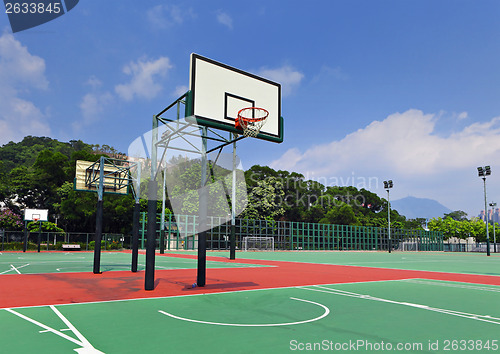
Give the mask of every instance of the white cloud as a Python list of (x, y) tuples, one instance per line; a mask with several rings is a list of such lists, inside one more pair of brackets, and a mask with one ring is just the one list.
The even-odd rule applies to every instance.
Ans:
[[(412, 109), (405, 112), (392, 114), (381, 121), (374, 121), (367, 126), (346, 136), (340, 140), (310, 147), (304, 151), (294, 147), (270, 164), (272, 168), (299, 172), (325, 181), (337, 182), (350, 176), (363, 176), (365, 181), (372, 177), (381, 179), (390, 178), (398, 182), (400, 197), (412, 195), (437, 199), (454, 210), (459, 209), (467, 211), (479, 191), (473, 189), (468, 184), (476, 185), (475, 167), (495, 163), (500, 152), (500, 116), (485, 122), (471, 124), (458, 132), (445, 136), (435, 134), (435, 125), (440, 116), (433, 114), (425, 114), (421, 111)], [(474, 206), (473, 210), (479, 210), (480, 206)], [(398, 188), (393, 189), (398, 194)]]
[(301, 82), (305, 75), (289, 65), (285, 65), (281, 67), (274, 69), (262, 68), (256, 72), (261, 76), (277, 82), (281, 84), (282, 86), (283, 95), (286, 96), (290, 94), (295, 88), (299, 86)]
[(217, 13), (217, 21), (221, 24), (229, 28), (229, 29), (233, 29), (233, 20), (231, 16), (225, 12), (224, 12), (220, 10)]
[(27, 48), (23, 45), (10, 34), (4, 33), (0, 38), (0, 144), (6, 143), (10, 141), (19, 141), (27, 135), (35, 135), (39, 136), (50, 135), (50, 128), (46, 121), (47, 117), (42, 112), (33, 102), (21, 97), (27, 94), (33, 89), (40, 90), (47, 90), (49, 83), (45, 76), (45, 61), (40, 57), (30, 54)]
[(25, 88), (25, 86), (41, 89), (48, 89), (48, 82), (45, 76), (45, 62), (42, 58), (32, 55), (28, 52), (28, 48), (24, 46), (11, 35), (5, 32), (0, 38), (0, 81), (4, 84), (10, 84), (14, 89)]
[(187, 86), (183, 85), (176, 87), (173, 95), (177, 97), (179, 97), (186, 93), (189, 89)]
[(313, 83), (319, 82), (323, 80), (328, 80), (329, 82), (333, 79), (334, 80), (344, 81), (349, 79), (349, 75), (348, 74), (344, 72), (342, 68), (338, 66), (333, 68), (325, 65), (326, 66), (322, 66), (319, 72), (312, 80)]
[(113, 100), (112, 94), (108, 92), (102, 93), (89, 93), (84, 96), (79, 106), (81, 110), (83, 118), (83, 121), (76, 121), (73, 126), (76, 130), (85, 125), (88, 125), (98, 120), (99, 115), (104, 111), (105, 107), (109, 105)]
[(93, 75), (87, 80), (86, 84), (95, 89), (102, 86), (102, 81), (97, 78), (97, 77)]
[(114, 95), (107, 91), (102, 92), (100, 89), (103, 85), (102, 81), (93, 74), (84, 84), (91, 87), (91, 91), (83, 96), (79, 106), (82, 118), (74, 121), (72, 125), (74, 131), (78, 132), (83, 128), (93, 124), (98, 121), (101, 115), (105, 110), (114, 100)]
[(115, 91), (123, 100), (130, 101), (136, 96), (136, 97), (144, 99), (151, 99), (155, 97), (159, 94), (163, 87), (159, 81), (166, 76), (169, 70), (173, 67), (170, 62), (169, 58), (165, 57), (161, 57), (155, 60), (150, 60), (143, 58), (135, 62), (131, 62), (123, 67), (123, 72), (131, 77), (130, 83), (125, 84), (115, 85)]
[(155, 28), (165, 29), (166, 28), (182, 24), (186, 19), (195, 18), (196, 16), (191, 8), (181, 8), (176, 5), (160, 4), (149, 9), (146, 13), (147, 18), (150, 24)]

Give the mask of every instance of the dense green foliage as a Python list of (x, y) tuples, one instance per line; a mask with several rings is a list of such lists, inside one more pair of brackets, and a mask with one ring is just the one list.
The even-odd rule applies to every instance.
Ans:
[[(464, 212), (459, 211), (448, 214), (446, 214), (444, 218), (434, 218), (429, 221), (428, 226), (430, 230), (441, 231), (446, 239), (454, 237), (458, 239), (466, 239), (469, 237), (474, 237), (479, 242), (486, 242), (486, 225), (484, 221), (478, 218), (473, 218), (469, 220), (464, 217)], [(493, 240), (493, 227), (490, 225), (488, 232), (490, 240)], [(499, 224), (495, 222), (495, 229), (499, 230)], [(458, 218), (453, 218), (450, 214), (455, 216), (460, 215)]]
[[(281, 171), (275, 171), (271, 167), (255, 165), (245, 172), (246, 180), (249, 192), (249, 206), (242, 216), (263, 219), (270, 218), (278, 220), (301, 221), (315, 223), (329, 223), (336, 224), (387, 227), (388, 204), (386, 200), (363, 188), (359, 190), (351, 186), (342, 187), (336, 186), (325, 186), (317, 181), (305, 180), (303, 175), (295, 172)], [(407, 220), (395, 210), (391, 209), (391, 226), (398, 228), (419, 228), (423, 226), (422, 220)]]
[[(58, 230), (91, 232), (95, 230), (95, 213), (97, 198), (95, 193), (78, 192), (73, 190), (73, 180), (75, 176), (76, 160), (96, 161), (102, 156), (119, 155), (116, 150), (106, 145), (101, 146), (85, 144), (81, 141), (60, 142), (50, 138), (28, 136), (18, 143), (10, 142), (0, 148), (0, 201), (5, 207), (2, 215), (8, 212), (17, 215), (21, 221), (22, 210), (26, 208), (49, 209), (49, 221), (58, 220)], [(104, 232), (129, 232), (131, 225), (132, 206), (134, 202), (131, 196), (113, 196), (105, 197), (104, 208)], [(0, 228), (13, 229), (18, 229), (22, 227), (12, 221), (4, 220), (0, 215)], [(55, 226), (44, 222), (43, 229), (49, 227), (55, 231)]]
[[(0, 228), (18, 230), (22, 228), (22, 210), (26, 208), (49, 209), (49, 222), (42, 224), (43, 231), (94, 232), (97, 194), (73, 190), (76, 160), (96, 161), (102, 156), (122, 157), (115, 149), (107, 145), (90, 145), (78, 140), (65, 143), (50, 138), (28, 136), (18, 143), (11, 142), (0, 147), (0, 202), (3, 207), (0, 213)], [(383, 227), (387, 227), (388, 204), (386, 200), (363, 188), (359, 189), (351, 186), (326, 186), (316, 181), (308, 180), (300, 173), (277, 170), (264, 166), (256, 165), (244, 172), (248, 205), (239, 217), (255, 219), (281, 220)], [(186, 214), (197, 210), (198, 196), (197, 191), (201, 173), (200, 164), (195, 161), (184, 161), (179, 157), (173, 162), (179, 168), (170, 170), (167, 176), (170, 186), (174, 185), (172, 196), (182, 196)], [(129, 233), (132, 228), (132, 217), (134, 202), (132, 195), (117, 195), (107, 194), (104, 200), (104, 233)], [(466, 219), (465, 213), (459, 211), (447, 214), (445, 219), (432, 220), (429, 224), (430, 230), (446, 230), (445, 235), (469, 235), (481, 237), (480, 222)], [(408, 220), (391, 208), (391, 228), (424, 228), (425, 219)], [(231, 180), (226, 171), (210, 164), (211, 188), (227, 188)], [(221, 210), (231, 201), (227, 194), (220, 193), (227, 196), (212, 201), (208, 209)], [(147, 211), (147, 201), (141, 199), (141, 211)], [(37, 231), (39, 223), (29, 224), (30, 231)], [(245, 195), (239, 188), (237, 198), (243, 200)], [(161, 202), (157, 202), (157, 211), (161, 211)], [(146, 189), (147, 179), (141, 184)], [(168, 199), (166, 207), (171, 207)]]

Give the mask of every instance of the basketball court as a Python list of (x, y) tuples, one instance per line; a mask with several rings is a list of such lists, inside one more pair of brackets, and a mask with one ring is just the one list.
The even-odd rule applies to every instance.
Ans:
[[(486, 258), (481, 255), (452, 255), (435, 252), (345, 252), (339, 251), (235, 252), (235, 218), (246, 206), (246, 187), (241, 164), (236, 153), (237, 142), (248, 137), (278, 143), (284, 139), (280, 84), (267, 79), (193, 53), (190, 59), (189, 91), (153, 117), (152, 130), (140, 136), (131, 144), (126, 161), (101, 158), (98, 162), (78, 162), (74, 189), (98, 193), (95, 245), (101, 244), (103, 201), (105, 193), (127, 193), (132, 188), (135, 199), (133, 240), (131, 251), (106, 252), (95, 246), (95, 251), (39, 252), (2, 252), (0, 257), (0, 348), (6, 353), (195, 353), (283, 353), (294, 351), (380, 352), (386, 351), (447, 353), (451, 351), (499, 352), (500, 308), (497, 304), (500, 290), (500, 256)], [(166, 197), (167, 192), (174, 214), (191, 217), (197, 250), (193, 252), (170, 252), (156, 248), (158, 234), (160, 245), (164, 245)], [(206, 252), (206, 231), (225, 223), (231, 223), (230, 252)], [(139, 199), (148, 199), (147, 242), (145, 251), (138, 251)], [(157, 206), (160, 199), (163, 206), (159, 231), (157, 223)], [(257, 241), (246, 235), (247, 249), (253, 249)], [(25, 220), (41, 220), (44, 216), (32, 212)], [(185, 188), (186, 178), (193, 175), (191, 187)], [(224, 148), (232, 148), (231, 154), (224, 154)], [(191, 168), (198, 173), (185, 174)]]
[[(157, 255), (155, 291), (143, 291), (144, 274), (143, 253), (139, 259), (139, 271), (133, 274), (126, 268), (130, 266), (130, 252), (102, 252), (103, 274), (92, 275), (91, 252), (37, 253), (8, 252), (0, 255), (0, 285), (3, 290), (0, 296), (0, 337), (4, 351), (10, 353), (69, 353), (75, 351), (81, 353), (194, 352), (213, 352), (282, 353), (310, 348), (318, 350), (376, 352), (389, 349), (410, 352), (450, 352), (452, 347), (472, 352), (497, 351), (500, 320), (500, 309), (496, 304), (500, 290), (500, 256), (487, 258), (482, 255), (453, 255), (441, 253), (297, 252), (238, 252), (238, 260), (229, 260), (227, 252), (209, 252), (207, 259), (207, 283), (205, 287), (192, 287), (195, 278), (197, 255), (183, 252)], [(459, 265), (455, 272), (442, 271)]]

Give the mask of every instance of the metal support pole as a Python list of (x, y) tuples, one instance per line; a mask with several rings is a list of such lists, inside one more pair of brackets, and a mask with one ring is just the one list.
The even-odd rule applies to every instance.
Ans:
[(156, 236), (157, 222), (156, 224), (157, 188), (156, 174), (157, 168), (157, 153), (158, 131), (158, 121), (156, 116), (153, 116), (152, 142), (151, 147), (151, 179), (148, 184), (148, 212), (147, 231), (146, 254), (145, 285), (145, 290), (154, 290), (154, 268), (155, 260)]
[(166, 186), (166, 170), (163, 170), (163, 174), (162, 195), (162, 210), (161, 214), (160, 231), (160, 254), (164, 254), (165, 244), (164, 246), (165, 225), (165, 211), (166, 203), (165, 198), (166, 200), (166, 194), (165, 190)]
[(25, 252), (27, 251), (28, 237), (27, 225), (27, 221), (25, 219), (24, 224), (24, 239), (23, 252)]
[(103, 221), (103, 203), (104, 181), (104, 157), (100, 157), (100, 172), (98, 192), (98, 199), (96, 211), (96, 226), (94, 251), (94, 255), (93, 274), (101, 274), (100, 268), (101, 248), (102, 233)]
[(494, 246), (493, 248), (495, 253), (497, 253), (496, 237), (495, 222), (495, 208), (497, 205), (497, 203), (492, 202), (489, 204), (492, 208), (492, 216), (493, 232), (493, 236)]
[(154, 290), (155, 274), (155, 259), (156, 239), (157, 223), (156, 219), (157, 203), (156, 198), (157, 188), (156, 181), (149, 181), (148, 188), (148, 213), (147, 230), (146, 253), (146, 260), (145, 283), (145, 290)]
[(495, 227), (495, 223), (493, 220), (493, 229), (494, 245), (494, 252), (497, 253), (496, 237)]
[(486, 177), (483, 177), (484, 187), (484, 192), (485, 206), (485, 210), (486, 230), (486, 234), (487, 252), (487, 256), (490, 256), (490, 248), (489, 231), (488, 227), (489, 223), (488, 216), (488, 206), (487, 202), (486, 185)]
[(233, 163), (232, 168), (233, 166), (232, 175), (232, 199), (231, 197), (232, 203), (231, 222), (230, 245), (230, 259), (233, 260), (235, 259), (235, 250), (236, 246), (235, 233), (235, 229), (236, 207), (236, 167), (237, 169), (236, 162), (236, 142), (237, 134), (233, 132)]
[(197, 286), (201, 287), (205, 286), (206, 280), (206, 238), (207, 216), (207, 204), (208, 200), (207, 195), (208, 191), (206, 186), (207, 182), (207, 127), (202, 127), (202, 140), (201, 163), (201, 185), (199, 191), (199, 213), (198, 246), (198, 257), (197, 280)]
[(140, 212), (140, 203), (138, 199), (137, 198), (135, 205), (134, 204), (133, 220), (132, 243), (132, 262), (131, 271), (133, 272), (137, 272), (138, 264), (138, 248), (139, 234)]
[(40, 219), (39, 224), (39, 231), (37, 237), (37, 252), (40, 253), (41, 236), (42, 228), (42, 222)]

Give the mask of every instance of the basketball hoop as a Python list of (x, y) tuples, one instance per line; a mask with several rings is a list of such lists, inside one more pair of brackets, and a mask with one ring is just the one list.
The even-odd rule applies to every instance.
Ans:
[(235, 128), (243, 130), (243, 135), (247, 137), (257, 137), (261, 129), (266, 122), (269, 113), (266, 109), (255, 107), (242, 108), (238, 113), (238, 116), (235, 122)]

